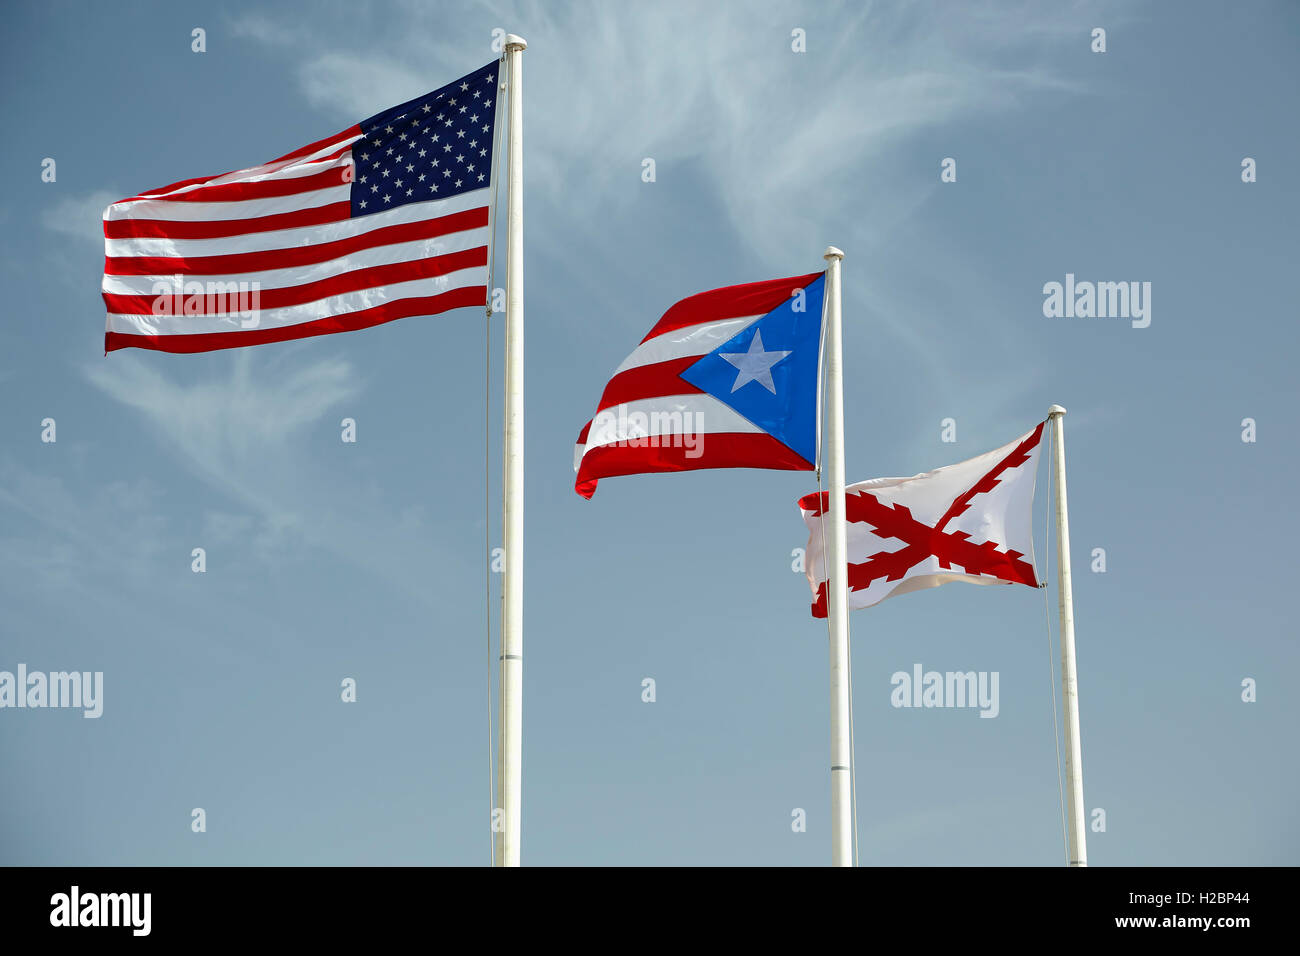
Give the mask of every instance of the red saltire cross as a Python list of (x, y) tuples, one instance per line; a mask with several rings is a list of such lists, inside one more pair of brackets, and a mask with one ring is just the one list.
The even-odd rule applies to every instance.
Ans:
[[(996, 542), (988, 541), (978, 545), (971, 543), (967, 532), (944, 530), (949, 522), (966, 511), (975, 497), (991, 490), (999, 483), (1001, 474), (1028, 461), (1029, 453), (1040, 441), (1044, 423), (1039, 423), (1036, 429), (962, 495), (958, 496), (933, 528), (915, 518), (903, 504), (886, 505), (870, 492), (846, 493), (846, 521), (867, 523), (882, 537), (902, 539), (906, 546), (895, 552), (879, 551), (860, 563), (848, 563), (848, 590), (866, 590), (876, 579), (899, 580), (913, 567), (932, 556), (938, 558), (940, 568), (949, 569), (954, 562), (970, 574), (988, 574), (1004, 580), (1038, 587), (1033, 565), (1022, 560), (1023, 554), (1014, 550), (1000, 551)], [(828, 491), (804, 496), (799, 503), (801, 508), (817, 516), (825, 510)], [(827, 617), (827, 582), (821, 582), (812, 609), (813, 617)]]

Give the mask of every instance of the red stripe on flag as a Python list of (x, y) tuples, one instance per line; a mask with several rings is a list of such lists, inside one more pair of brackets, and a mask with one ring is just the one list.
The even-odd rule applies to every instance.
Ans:
[(183, 257), (131, 256), (105, 258), (105, 273), (111, 275), (231, 275), (247, 272), (259, 272), (319, 263), (377, 246), (437, 237), (488, 225), (489, 207), (484, 206), (436, 218), (378, 228), (360, 235), (324, 243), (286, 249), (213, 256)]
[[(487, 265), (487, 246), (483, 246), (446, 255), (358, 269), (325, 279), (296, 286), (259, 290), (254, 308), (264, 310), (295, 306), (317, 301), (330, 296), (448, 274), (459, 270)], [(107, 309), (110, 313), (146, 315), (205, 315), (244, 310), (245, 306), (232, 303), (240, 297), (235, 293), (187, 296), (183, 295), (131, 295), (102, 293)], [(154, 305), (164, 299), (168, 307), (166, 312), (156, 314)], [(245, 301), (251, 298), (251, 293), (244, 293)], [(192, 311), (201, 301), (202, 309)]]
[[(340, 133), (314, 142), (268, 162), (262, 165), (268, 166), (310, 155), (327, 147), (334, 142), (345, 140), (352, 140), (356, 137), (360, 136), (362, 131), (360, 125), (355, 125)], [(351, 148), (350, 143), (344, 148)]]
[(243, 330), (218, 333), (147, 335), (113, 332), (105, 333), (105, 352), (131, 347), (174, 353), (194, 353), (277, 342), (325, 334), (357, 330), (416, 315), (432, 315), (462, 307), (485, 306), (487, 299), (487, 286), (461, 287), (433, 296), (402, 299), (362, 311), (342, 314), (286, 327)]
[(757, 315), (764, 315), (781, 305), (796, 290), (805, 287), (825, 273), (819, 272), (802, 276), (732, 286), (696, 294), (674, 304), (644, 338), (642, 343), (662, 334), (681, 328), (706, 322)]
[(942, 531), (953, 518), (965, 512), (976, 495), (989, 492), (997, 485), (1003, 472), (1027, 463), (1030, 452), (1039, 444), (1045, 422), (1040, 422), (1031, 434), (969, 489), (955, 500), (936, 525), (936, 529)]
[[(350, 140), (361, 134), (360, 125), (355, 125), (342, 132), (316, 142), (261, 165), (268, 166), (305, 156), (324, 148), (337, 141)], [(167, 193), (190, 186), (199, 185), (246, 170), (237, 170), (214, 175), (202, 176), (180, 181), (149, 191), (145, 194), (128, 197), (118, 202), (127, 202), (149, 198), (161, 198), (161, 194)], [(350, 144), (339, 148), (335, 155), (350, 147)], [(262, 167), (253, 167), (249, 171)]]
[(351, 180), (351, 165), (330, 167), (312, 175), (303, 176), (271, 178), (255, 182), (235, 182), (212, 185), (189, 191), (149, 197), (151, 201), (208, 202), (242, 201), (291, 195), (349, 184)]
[(674, 395), (701, 394), (703, 390), (679, 377), (680, 373), (698, 361), (701, 356), (691, 356), (629, 369), (617, 374), (607, 385), (598, 406), (598, 412), (618, 405), (643, 399)]
[(668, 441), (681, 442), (681, 437), (671, 435), (637, 439), (641, 442), (659, 441), (660, 445), (646, 447), (612, 444), (594, 448), (583, 457), (575, 485), (578, 494), (590, 500), (600, 479), (621, 475), (735, 467), (755, 467), (780, 470), (813, 470), (814, 466), (770, 435), (749, 433), (706, 433), (693, 435), (691, 448), (665, 446)]
[(224, 238), (254, 233), (325, 224), (350, 219), (351, 202), (342, 201), (311, 208), (264, 216), (227, 220), (188, 221), (143, 219), (105, 220), (104, 233), (106, 239), (156, 238), (185, 239), (201, 239)]
[(813, 617), (823, 619), (828, 618), (827, 596), (828, 590), (828, 586), (827, 582), (819, 582), (817, 596), (811, 607), (811, 612)]

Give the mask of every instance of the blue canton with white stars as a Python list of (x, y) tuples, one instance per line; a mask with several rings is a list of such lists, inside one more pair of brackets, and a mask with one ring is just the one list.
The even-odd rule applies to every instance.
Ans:
[(494, 62), (442, 88), (380, 113), (358, 124), (365, 135), (351, 145), (354, 165), (351, 192), (351, 217), (363, 216), (392, 209), (409, 203), (444, 199), (491, 185), (499, 62)]

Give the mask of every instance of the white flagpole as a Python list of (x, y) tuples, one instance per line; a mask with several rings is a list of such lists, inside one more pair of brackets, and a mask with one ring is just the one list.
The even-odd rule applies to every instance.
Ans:
[(843, 252), (830, 245), (823, 256), (826, 261), (827, 334), (826, 371), (827, 434), (823, 464), (829, 467), (828, 513), (831, 534), (825, 550), (828, 567), (827, 603), (830, 637), (832, 866), (853, 866), (852, 833), (849, 665), (845, 512), (845, 492), (840, 271)]
[(1071, 866), (1087, 866), (1086, 838), (1082, 772), (1072, 594), (1063, 421), (1067, 409), (1054, 404), (1049, 410), (1049, 420), (1054, 423), (1054, 473), (1056, 484), (1056, 507), (1058, 566), (1058, 598), (1065, 736), (1068, 803), (1068, 847)]
[(499, 736), (496, 804), (501, 818), (495, 820), (495, 863), (500, 866), (518, 866), (520, 861), (522, 682), (524, 430), (523, 375), (524, 342), (523, 281), (522, 128), (521, 58), (527, 42), (512, 33), (505, 40), (508, 94), (507, 161), (507, 241), (505, 407), (503, 466), (503, 539), (504, 563), (501, 654), (499, 662)]

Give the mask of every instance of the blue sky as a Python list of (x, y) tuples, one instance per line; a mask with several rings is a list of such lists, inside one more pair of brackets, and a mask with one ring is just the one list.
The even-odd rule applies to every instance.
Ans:
[[(815, 487), (810, 474), (737, 470), (607, 479), (590, 502), (572, 492), (572, 444), (610, 373), (671, 303), (702, 289), (818, 270), (828, 242), (843, 248), (848, 480), (911, 474), (997, 448), (1065, 404), (1086, 806), (1106, 810), (1106, 831), (1088, 833), (1093, 865), (1292, 863), (1300, 842), (1294, 811), (1298, 655), (1290, 609), (1297, 521), (1295, 238), (1299, 11), (1289, 3), (654, 4), (11, 4), (3, 40), (6, 201), (0, 204), (0, 395), (0, 669), (103, 671), (103, 717), (66, 710), (0, 710), (0, 862), (23, 864), (480, 864), (487, 863), (489, 650), (485, 633), (485, 540), (499, 537), (500, 316), (494, 319), (490, 380), (485, 383), (484, 318), (472, 310), (292, 343), (192, 356), (102, 351), (102, 207), (150, 187), (266, 161), (489, 62), (494, 28), (525, 36), (527, 439), (523, 861), (527, 864), (824, 864), (829, 858), (827, 639), (790, 555), (805, 539), (795, 500)], [(1044, 600), (1035, 590), (949, 585), (853, 614), (859, 853), (864, 864), (1055, 865), (1063, 860)], [(892, 708), (890, 674), (914, 666), (1000, 673), (1000, 714)], [(1065, 278), (1152, 283), (1152, 323), (1044, 317), (1043, 285)], [(1036, 505), (1040, 558), (1047, 521), (1044, 472)], [(342, 418), (357, 420), (357, 443), (340, 442)], [(357, 703), (340, 702), (342, 678), (357, 680)], [(957, 160), (957, 182), (939, 181), (943, 158)], [(1242, 183), (1242, 158), (1257, 161), (1258, 182)], [(1106, 573), (1089, 571), (1093, 548), (1106, 549)], [(1091, 52), (1093, 27), (1107, 30), (1107, 52)], [(206, 29), (207, 52), (191, 52), (192, 28)], [(190, 571), (194, 547), (207, 550), (207, 572)], [(807, 810), (807, 833), (791, 832), (793, 809)], [(941, 442), (942, 419), (956, 419), (957, 442)], [(194, 807), (206, 810), (207, 832), (190, 832)], [(1242, 442), (1242, 419), (1256, 419), (1257, 442)]]

